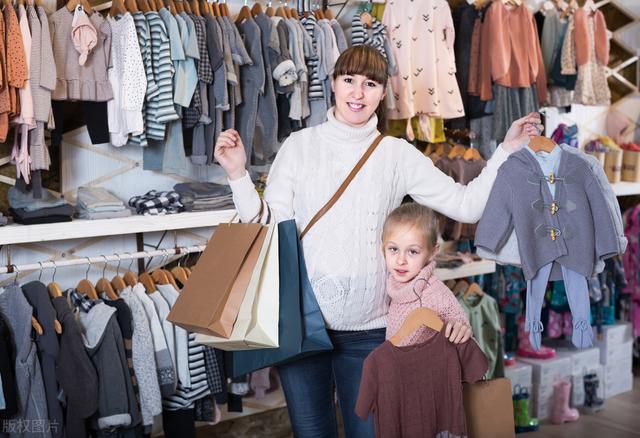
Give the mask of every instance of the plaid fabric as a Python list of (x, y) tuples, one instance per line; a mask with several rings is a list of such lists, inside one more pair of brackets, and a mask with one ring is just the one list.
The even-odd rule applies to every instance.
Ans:
[(204, 347), (205, 359), (205, 363), (207, 378), (208, 385), (210, 390), (212, 394), (217, 394), (223, 392), (223, 386), (222, 377), (220, 371), (219, 366), (214, 348)]
[(155, 215), (179, 213), (184, 208), (180, 200), (180, 196), (177, 192), (171, 191), (165, 191), (159, 192), (155, 190), (151, 190), (144, 195), (131, 198), (128, 203), (131, 207), (135, 208), (137, 213), (143, 215)]
[(206, 23), (206, 19), (203, 17), (194, 16), (193, 19), (195, 27), (200, 58), (200, 60), (196, 61), (198, 69), (198, 76), (199, 80), (208, 84), (213, 83), (214, 75), (209, 56), (207, 45)]
[(93, 300), (83, 295), (74, 289), (68, 289), (67, 292), (73, 306), (81, 310), (87, 314), (93, 307), (101, 302), (101, 300)]

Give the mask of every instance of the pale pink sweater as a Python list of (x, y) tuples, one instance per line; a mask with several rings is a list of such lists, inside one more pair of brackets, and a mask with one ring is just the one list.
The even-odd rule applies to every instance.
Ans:
[[(468, 319), (464, 310), (450, 289), (433, 274), (436, 266), (436, 262), (432, 262), (421, 270), (419, 274), (412, 280), (406, 283), (397, 282), (390, 274), (387, 279), (387, 293), (391, 298), (387, 321), (386, 339), (391, 338), (401, 327), (406, 317), (414, 310), (421, 306), (429, 308), (437, 313), (444, 322), (460, 322), (470, 327)], [(423, 343), (436, 333), (433, 329), (422, 327), (401, 342), (402, 346)]]

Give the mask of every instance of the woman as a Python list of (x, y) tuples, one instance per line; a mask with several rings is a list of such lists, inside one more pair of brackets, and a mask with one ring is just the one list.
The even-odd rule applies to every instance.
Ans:
[[(280, 374), (295, 436), (306, 437), (337, 437), (333, 387), (336, 388), (347, 437), (374, 437), (372, 419), (364, 423), (354, 415), (363, 362), (367, 355), (385, 339), (387, 305), (385, 293), (385, 267), (380, 242), (382, 228), (386, 215), (401, 203), (405, 195), (456, 220), (467, 223), (477, 222), (481, 216), (499, 166), (534, 135), (538, 135), (542, 128), (536, 115), (532, 114), (515, 122), (481, 174), (466, 186), (459, 185), (435, 167), (431, 161), (405, 140), (389, 137), (383, 140), (339, 200), (313, 227), (303, 239), (303, 247), (310, 279), (334, 345), (334, 351), (312, 356), (278, 368)], [(377, 127), (383, 104), (388, 77), (386, 60), (370, 46), (355, 46), (344, 52), (336, 62), (332, 83), (336, 104), (328, 113), (328, 122), (293, 133), (283, 144), (272, 166), (262, 202), (247, 172), (245, 149), (236, 130), (221, 133), (215, 148), (215, 157), (227, 173), (237, 210), (242, 221), (250, 221), (258, 215), (263, 201), (267, 205), (261, 219), (264, 223), (269, 215), (279, 221), (295, 218), (300, 231), (335, 192), (352, 168), (379, 133)], [(447, 335), (452, 342), (465, 341), (470, 335), (461, 324), (447, 325)]]

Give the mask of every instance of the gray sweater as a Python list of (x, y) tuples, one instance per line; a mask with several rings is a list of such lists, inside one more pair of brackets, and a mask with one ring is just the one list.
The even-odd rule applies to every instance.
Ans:
[[(525, 149), (514, 154), (501, 166), (476, 232), (475, 245), (491, 252), (498, 252), (507, 241), (513, 229), (518, 236), (519, 250), (525, 279), (530, 280), (542, 266), (555, 261), (562, 265), (587, 277), (591, 276), (596, 261), (618, 253), (619, 243), (614, 224), (604, 196), (596, 178), (586, 162), (576, 155), (563, 151), (556, 179), (556, 202), (559, 208), (553, 215), (549, 207), (554, 202), (545, 178), (535, 158)], [(551, 275), (551, 280), (562, 279), (556, 263)], [(556, 235), (555, 240), (551, 238), (552, 229)]]
[[(18, 285), (14, 283), (10, 285), (5, 289), (0, 289), (0, 313), (5, 315), (13, 336), (15, 344), (15, 375), (17, 384), (19, 413), (13, 420), (24, 421), (24, 426), (48, 419), (46, 399), (40, 364), (37, 354), (36, 346), (31, 337), (32, 328), (31, 324), (32, 308), (27, 301)], [(33, 432), (31, 428), (17, 427), (16, 432), (9, 431), (10, 438), (35, 437), (50, 437), (51, 433), (46, 431), (46, 426), (42, 432)]]
[[(563, 151), (576, 155), (585, 161), (589, 166), (597, 180), (599, 186), (605, 197), (609, 211), (615, 227), (615, 231), (618, 237), (618, 254), (622, 254), (626, 251), (627, 241), (624, 231), (620, 207), (616, 196), (599, 161), (594, 157), (566, 144), (560, 145)], [(521, 266), (518, 244), (515, 232), (512, 232), (504, 246), (496, 253), (491, 252), (481, 247), (478, 247), (478, 255), (484, 258), (494, 260), (499, 263), (517, 266)], [(603, 271), (605, 266), (604, 260), (600, 259), (596, 262), (593, 275)]]

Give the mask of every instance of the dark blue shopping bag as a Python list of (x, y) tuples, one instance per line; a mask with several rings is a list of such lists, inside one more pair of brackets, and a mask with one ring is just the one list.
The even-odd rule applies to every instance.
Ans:
[(325, 327), (324, 321), (309, 280), (295, 221), (289, 220), (278, 224), (280, 284), (279, 323), (279, 347), (231, 352), (226, 357), (227, 373), (234, 377), (240, 376), (270, 366), (279, 365), (314, 353), (333, 349), (332, 344)]

